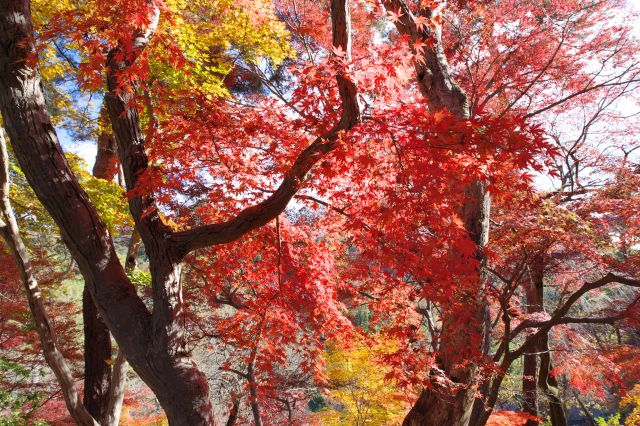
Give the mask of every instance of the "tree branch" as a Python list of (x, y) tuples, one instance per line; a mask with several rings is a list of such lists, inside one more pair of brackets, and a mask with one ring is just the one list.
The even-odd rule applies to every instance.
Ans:
[[(301, 152), (277, 189), (265, 200), (253, 206), (245, 208), (234, 218), (221, 223), (211, 224), (172, 234), (170, 238), (179, 258), (196, 249), (218, 244), (228, 243), (236, 240), (248, 232), (268, 223), (283, 211), (300, 188), (307, 174), (319, 160), (339, 146), (341, 133), (349, 130), (361, 121), (361, 115), (356, 86), (344, 73), (336, 77), (341, 99), (342, 111), (340, 119), (331, 130), (314, 140), (306, 149)], [(333, 41), (334, 46), (344, 52), (344, 60), (349, 61), (351, 41), (349, 5), (348, 0), (333, 0), (331, 6)]]
[(27, 249), (22, 240), (9, 197), (10, 184), (9, 180), (8, 157), (4, 136), (0, 128), (0, 209), (2, 213), (0, 220), (0, 232), (13, 254), (17, 264), (25, 290), (35, 327), (40, 339), (43, 354), (47, 363), (52, 370), (60, 387), (68, 410), (74, 420), (80, 425), (98, 426), (98, 424), (87, 410), (82, 402), (70, 370), (64, 357), (58, 347), (56, 335), (45, 309), (41, 296), (41, 291), (34, 275)]
[[(448, 63), (442, 44), (440, 26), (431, 21), (435, 10), (421, 7), (415, 16), (403, 0), (384, 0), (383, 4), (387, 10), (401, 13), (395, 23), (396, 28), (400, 34), (409, 36), (412, 43), (430, 41), (433, 47), (423, 46), (422, 61), (414, 60), (414, 66), (416, 70), (418, 86), (421, 92), (427, 99), (434, 110), (447, 109), (458, 118), (469, 118), (469, 103), (466, 95), (450, 74)], [(418, 18), (427, 18), (429, 22), (418, 24)]]
[[(594, 318), (578, 318), (566, 316), (572, 306), (585, 294), (590, 291), (607, 285), (613, 283), (617, 283), (635, 287), (640, 287), (640, 280), (623, 277), (612, 273), (609, 273), (600, 279), (589, 283), (585, 283), (580, 289), (571, 295), (563, 305), (556, 310), (549, 320), (540, 322), (530, 321), (525, 320), (518, 325), (506, 339), (510, 341), (526, 328), (535, 328), (539, 329), (533, 335), (529, 336), (523, 344), (516, 350), (511, 353), (511, 357), (515, 359), (522, 355), (538, 338), (549, 331), (553, 326), (561, 324), (578, 323), (591, 323), (595, 324), (600, 323), (607, 324), (612, 323), (621, 319), (625, 316), (624, 312), (610, 317)], [(637, 299), (632, 303), (637, 303)]]
[[(127, 90), (122, 89), (121, 77), (126, 69), (131, 66), (147, 47), (157, 27), (159, 20), (160, 8), (151, 1), (148, 19), (149, 23), (145, 31), (139, 30), (132, 34), (130, 44), (124, 43), (117, 45), (109, 52), (107, 60), (107, 86), (108, 92), (105, 97), (111, 123), (118, 147), (119, 156), (123, 169), (127, 191), (135, 190), (139, 179), (149, 168), (149, 161), (146, 153), (144, 136), (141, 129), (139, 116), (137, 108), (129, 107), (135, 94), (135, 88)], [(161, 220), (153, 194), (135, 195), (129, 199), (130, 210), (143, 240), (148, 250), (158, 245), (158, 252), (166, 247), (165, 237), (171, 234), (171, 229)], [(151, 257), (157, 253), (150, 253)]]

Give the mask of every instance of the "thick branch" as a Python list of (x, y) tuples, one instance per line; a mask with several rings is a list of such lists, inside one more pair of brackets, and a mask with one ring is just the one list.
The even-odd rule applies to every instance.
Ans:
[[(300, 154), (285, 176), (277, 190), (265, 200), (240, 212), (236, 217), (225, 222), (208, 225), (172, 234), (171, 239), (180, 257), (196, 249), (216, 244), (221, 244), (234, 241), (250, 231), (264, 225), (272, 220), (283, 211), (300, 188), (307, 174), (316, 163), (339, 145), (341, 132), (348, 131), (361, 121), (361, 115), (356, 86), (345, 74), (338, 74), (337, 79), (342, 106), (342, 114), (340, 120), (331, 130), (319, 137)], [(344, 52), (344, 60), (349, 61), (351, 41), (349, 5), (348, 0), (333, 0), (331, 5), (333, 46)]]
[[(332, 31), (332, 36), (333, 46), (340, 49), (344, 54), (345, 66), (351, 59), (351, 21), (349, 7), (349, 0), (332, 0), (331, 5)], [(351, 128), (361, 120), (361, 109), (358, 101), (358, 97), (356, 85), (350, 80), (349, 76), (346, 72), (336, 75), (343, 110), (338, 127), (343, 130)]]
[[(150, 4), (149, 24), (146, 31), (140, 31), (132, 35), (131, 47), (127, 44), (119, 45), (113, 48), (109, 53), (107, 61), (107, 86), (108, 92), (105, 98), (113, 131), (117, 142), (119, 156), (123, 169), (127, 190), (131, 191), (136, 188), (140, 176), (146, 172), (149, 167), (149, 161), (146, 153), (144, 136), (142, 132), (138, 110), (130, 106), (136, 90), (123, 90), (120, 78), (125, 70), (140, 56), (148, 45), (158, 24), (160, 11), (158, 7)], [(153, 256), (167, 248), (165, 240), (171, 232), (170, 228), (164, 224), (159, 215), (153, 194), (144, 194), (129, 198), (129, 204), (132, 215), (150, 256)]]
[[(182, 232), (174, 233), (161, 221), (152, 195), (143, 195), (130, 198), (130, 207), (146, 246), (157, 247), (159, 252), (166, 252), (177, 261), (191, 251), (211, 245), (232, 242), (248, 232), (269, 222), (285, 209), (291, 199), (299, 189), (306, 175), (319, 160), (338, 146), (341, 131), (349, 130), (361, 120), (356, 87), (346, 74), (338, 74), (337, 80), (342, 106), (342, 114), (340, 120), (330, 131), (319, 137), (300, 154), (276, 191), (267, 199), (242, 211), (234, 218), (225, 222), (207, 225)], [(109, 111), (117, 141), (128, 190), (134, 189), (140, 175), (148, 169), (148, 159), (145, 151), (144, 140), (140, 127), (140, 121), (136, 109), (128, 106), (134, 93), (120, 91), (119, 75), (138, 57), (149, 42), (153, 29), (151, 24), (146, 37), (140, 39), (132, 52), (123, 52), (123, 46), (116, 47), (109, 55), (107, 80), (109, 92), (107, 99)], [(344, 60), (349, 61), (351, 41), (348, 0), (333, 0), (332, 5), (332, 25), (334, 46), (345, 52)], [(157, 8), (153, 8), (154, 14), (149, 21), (157, 23), (155, 15)], [(165, 247), (168, 240), (171, 247)], [(150, 256), (154, 255), (150, 249)]]
[(291, 199), (300, 188), (306, 175), (311, 169), (322, 157), (336, 148), (339, 142), (339, 132), (334, 129), (316, 140), (300, 154), (276, 191), (265, 200), (240, 212), (236, 217), (226, 222), (206, 225), (185, 231), (174, 233), (171, 239), (177, 250), (182, 256), (196, 249), (211, 245), (228, 243), (236, 240), (248, 232), (270, 222), (285, 209)]

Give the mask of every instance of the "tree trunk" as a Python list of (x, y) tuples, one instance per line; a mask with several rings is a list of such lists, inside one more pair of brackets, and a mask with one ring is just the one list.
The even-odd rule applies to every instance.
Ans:
[[(65, 243), (76, 261), (99, 311), (133, 368), (155, 393), (164, 409), (171, 425), (197, 426), (215, 424), (205, 376), (199, 371), (180, 343), (184, 341), (179, 325), (174, 320), (180, 316), (171, 311), (180, 295), (176, 258), (157, 256), (151, 272), (155, 273), (154, 288), (165, 288), (165, 303), (154, 308), (153, 318), (129, 281), (117, 257), (110, 235), (84, 190), (80, 187), (63, 154), (46, 108), (38, 73), (30, 59), (35, 53), (29, 0), (0, 1), (0, 105), (5, 125), (17, 159), (31, 187), (61, 230)], [(161, 244), (165, 234), (160, 233), (153, 236)]]
[(45, 360), (54, 373), (58, 382), (69, 413), (75, 422), (80, 425), (97, 426), (97, 423), (80, 400), (72, 374), (62, 354), (58, 348), (55, 332), (50, 322), (42, 301), (40, 288), (34, 275), (27, 250), (20, 235), (18, 226), (9, 197), (8, 155), (4, 136), (0, 131), (0, 209), (2, 213), (0, 217), (0, 231), (16, 260), (27, 297), (31, 314), (40, 339)]
[[(534, 358), (539, 357), (539, 371), (537, 376), (533, 381), (545, 396), (549, 403), (549, 415), (553, 426), (566, 426), (567, 422), (563, 406), (558, 394), (558, 384), (555, 378), (550, 374), (552, 367), (551, 355), (549, 349), (549, 338), (547, 332), (538, 339), (531, 348), (532, 354), (524, 353), (524, 362), (533, 358), (533, 363), (537, 362)], [(527, 312), (540, 312), (544, 310), (544, 260), (541, 255), (530, 266), (530, 284), (526, 290), (528, 307)], [(537, 416), (537, 391), (533, 390), (532, 396), (527, 400), (527, 396), (525, 393), (525, 401), (532, 406), (525, 405), (525, 411)], [(529, 421), (526, 426), (534, 426), (540, 423), (536, 421)], [(535, 369), (533, 373), (535, 376)]]
[(452, 394), (451, 389), (438, 390), (433, 384), (432, 387), (423, 391), (403, 421), (403, 426), (430, 426), (443, 425), (460, 426), (469, 424), (471, 411), (470, 406), (473, 402), (473, 393), (463, 390)]
[[(119, 349), (113, 365), (111, 381), (109, 391), (106, 426), (118, 426), (125, 393), (127, 377), (128, 364), (123, 351)], [(140, 235), (134, 228), (131, 235), (129, 243), (127, 256), (125, 264), (125, 270), (128, 274), (136, 268), (136, 262), (138, 253), (141, 243)]]
[(226, 423), (226, 426), (234, 426), (236, 423), (238, 418), (239, 410), (240, 399), (238, 398), (239, 399), (234, 398), (232, 404), (233, 404), (229, 414), (229, 416)]
[(128, 364), (126, 360), (123, 352), (119, 350), (113, 365), (113, 372), (109, 389), (107, 413), (105, 421), (105, 425), (110, 426), (118, 426), (123, 403), (126, 384)]
[[(526, 353), (523, 357), (523, 365), (522, 390), (524, 403), (523, 404), (523, 411), (531, 415), (536, 417), (538, 416), (537, 405), (537, 384), (536, 380), (537, 370), (537, 354), (533, 353)], [(539, 424), (539, 422), (534, 420), (528, 420), (525, 426), (535, 426)]]
[[(439, 366), (444, 376), (452, 382), (448, 389), (441, 389), (435, 384), (424, 390), (404, 421), (403, 425), (464, 426), (469, 425), (474, 403), (475, 366), (482, 357), (486, 316), (486, 302), (482, 294), (485, 277), (483, 248), (488, 243), (490, 209), (491, 201), (486, 189), (487, 183), (482, 181), (473, 181), (464, 188), (465, 200), (459, 211), (469, 237), (476, 246), (475, 260), (478, 264), (470, 274), (474, 275), (473, 284), (455, 296), (464, 301), (464, 308), (443, 309)], [(414, 62), (417, 84), (432, 111), (447, 109), (460, 120), (467, 120), (470, 114), (467, 96), (451, 76), (442, 43), (440, 26), (432, 28), (428, 25), (417, 27), (416, 18), (405, 2), (398, 0), (385, 0), (386, 9), (402, 12), (396, 23), (397, 30), (415, 42), (427, 39), (434, 40), (433, 47), (424, 49), (423, 61)], [(434, 10), (420, 6), (417, 15), (432, 19)], [(460, 255), (454, 253), (455, 262), (460, 262)], [(467, 362), (461, 366), (464, 357)]]
[(539, 387), (548, 400), (549, 404), (549, 414), (552, 426), (567, 426), (567, 421), (563, 405), (559, 393), (559, 389), (557, 380), (551, 373), (553, 368), (548, 341), (548, 333), (541, 338), (540, 349), (540, 366), (538, 380)]
[(112, 373), (111, 362), (112, 351), (111, 336), (106, 326), (100, 317), (97, 309), (85, 284), (82, 301), (83, 307), (84, 353), (84, 392), (83, 401), (91, 415), (101, 423), (105, 425), (109, 403), (109, 391)]
[(257, 384), (251, 372), (247, 377), (250, 393), (250, 403), (254, 421), (255, 426), (262, 426), (262, 419), (260, 411), (260, 407), (258, 399)]
[[(110, 400), (110, 391), (112, 375), (111, 359), (112, 353), (111, 334), (101, 318), (89, 292), (89, 285), (85, 283), (82, 302), (83, 306), (84, 356), (84, 403), (90, 413), (102, 424), (108, 424), (109, 407), (114, 407)], [(99, 134), (97, 142), (97, 152), (92, 175), (101, 179), (112, 181), (115, 175), (117, 161), (115, 141), (111, 132), (105, 105), (103, 101), (99, 119)], [(112, 384), (117, 387), (121, 384)]]
[[(250, 231), (264, 225), (281, 213), (298, 190), (306, 175), (322, 156), (339, 147), (339, 132), (349, 130), (362, 120), (354, 83), (342, 74), (336, 78), (342, 102), (342, 113), (339, 122), (300, 153), (274, 193), (262, 202), (243, 210), (232, 220), (175, 232), (164, 223), (157, 209), (152, 190), (129, 198), (129, 206), (149, 258), (152, 279), (153, 313), (149, 312), (118, 260), (111, 237), (88, 197), (69, 168), (47, 111), (38, 73), (33, 60), (36, 56), (29, 0), (6, 0), (0, 3), (0, 108), (16, 157), (30, 185), (61, 231), (64, 241), (78, 265), (100, 314), (133, 368), (158, 397), (171, 425), (197, 426), (215, 424), (206, 378), (192, 360), (186, 347), (182, 293), (180, 282), (180, 263), (186, 254), (198, 248), (235, 241)], [(128, 191), (136, 188), (139, 179), (149, 166), (137, 109), (131, 106), (134, 94), (120, 85), (119, 79), (126, 71), (148, 44), (159, 21), (160, 9), (156, 2), (148, 0), (150, 19), (145, 27), (121, 38), (121, 43), (107, 54), (107, 93), (105, 97)], [(339, 7), (332, 10), (333, 36), (335, 47), (340, 47), (349, 59), (349, 28), (348, 5), (345, 0), (333, 0)]]
[[(523, 358), (523, 393), (524, 403), (523, 410), (527, 413), (536, 417), (538, 416), (537, 401), (537, 389), (539, 386), (537, 378), (538, 360), (538, 353), (541, 351), (539, 343), (533, 345), (530, 350), (524, 353)], [(544, 308), (544, 261), (541, 256), (533, 261), (529, 268), (529, 281), (526, 285), (525, 291), (527, 304), (526, 313), (532, 313), (541, 312)], [(533, 420), (528, 420), (525, 426), (536, 426), (540, 422)]]

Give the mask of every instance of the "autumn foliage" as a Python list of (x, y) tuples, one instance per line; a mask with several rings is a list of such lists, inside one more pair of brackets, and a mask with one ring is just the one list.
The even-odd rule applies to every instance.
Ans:
[[(63, 354), (77, 383), (87, 378), (81, 351), (93, 344), (80, 334), (83, 284), (114, 342), (110, 366), (120, 357), (130, 363), (122, 424), (328, 424), (482, 425), (565, 425), (577, 419), (615, 418), (630, 426), (638, 420), (640, 293), (640, 189), (639, 131), (640, 43), (634, 8), (622, 0), (477, 1), (331, 0), (153, 0), (75, 1), (14, 0), (0, 4), (0, 45), (12, 46), (0, 54), (2, 123), (11, 147), (8, 162), (11, 202)], [(42, 346), (21, 286), (25, 273), (15, 263), (7, 230), (0, 258), (0, 422), (67, 421), (57, 382), (40, 355)], [(91, 146), (105, 140), (106, 178), (91, 175), (74, 146)]]

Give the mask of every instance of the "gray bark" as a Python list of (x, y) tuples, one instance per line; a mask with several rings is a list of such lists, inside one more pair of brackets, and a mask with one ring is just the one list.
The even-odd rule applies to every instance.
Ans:
[(122, 408), (126, 387), (128, 364), (123, 352), (119, 350), (114, 362), (112, 370), (112, 375), (109, 390), (107, 412), (106, 411), (105, 425), (110, 426), (118, 426)]

